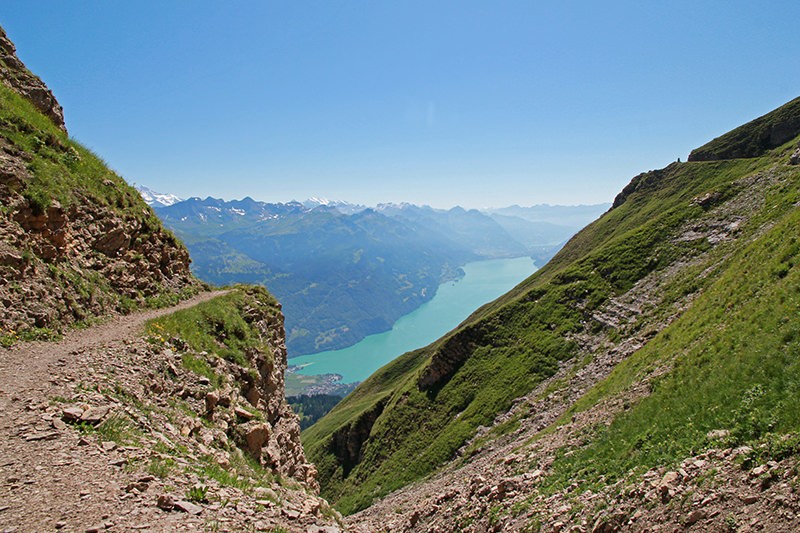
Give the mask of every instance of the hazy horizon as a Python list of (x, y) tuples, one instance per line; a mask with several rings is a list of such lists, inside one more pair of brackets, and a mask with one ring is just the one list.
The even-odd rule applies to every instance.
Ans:
[[(297, 198), (286, 199), (260, 198), (253, 195), (247, 195), (236, 197), (208, 195), (204, 196), (193, 195), (186, 197), (174, 195), (184, 201), (194, 198), (204, 200), (210, 197), (227, 202), (240, 201), (248, 197), (258, 202), (271, 203), (281, 203), (285, 204), (290, 202), (303, 203), (317, 201), (331, 203), (342, 203), (356, 207), (375, 208), (381, 205), (399, 205), (408, 204), (420, 207), (429, 207), (434, 209), (449, 210), (458, 207), (466, 209), (487, 210), (515, 207), (523, 208), (540, 207), (568, 207), (572, 208), (585, 207), (592, 207), (611, 204), (611, 202), (600, 202), (589, 204), (554, 204), (545, 202), (536, 204), (516, 204), (481, 206), (456, 204), (448, 205), (433, 205), (429, 203), (421, 203), (386, 200), (371, 204), (366, 204), (351, 202), (347, 199), (313, 196), (301, 199)], [(131, 183), (136, 187), (143, 187), (156, 194), (166, 195), (173, 194), (168, 191), (161, 191), (151, 186), (139, 183)]]

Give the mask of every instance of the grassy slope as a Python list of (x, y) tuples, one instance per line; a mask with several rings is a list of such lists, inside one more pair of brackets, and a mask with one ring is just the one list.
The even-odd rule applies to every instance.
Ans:
[(0, 85), (0, 137), (31, 157), (27, 166), (31, 176), (20, 192), (35, 207), (42, 209), (50, 205), (51, 200), (56, 200), (64, 207), (69, 207), (87, 199), (108, 208), (117, 213), (137, 220), (155, 229), (162, 227), (156, 216), (146, 205), (137, 191), (107, 167), (104, 161), (84, 147), (71, 139), (33, 106), (29, 101), (5, 86)]
[[(590, 314), (610, 297), (622, 293), (647, 274), (665, 267), (678, 258), (691, 258), (707, 248), (705, 241), (679, 241), (671, 238), (689, 221), (702, 217), (704, 210), (690, 200), (713, 191), (724, 201), (740, 191), (735, 181), (786, 160), (792, 145), (788, 144), (762, 158), (675, 164), (637, 177), (625, 191), (626, 200), (572, 239), (550, 263), (504, 297), (478, 311), (449, 336), (420, 351), (408, 354), (380, 370), (303, 436), (310, 458), (318, 465), (324, 494), (346, 513), (367, 506), (373, 498), (428, 474), (452, 457), (479, 425), (489, 425), (497, 413), (505, 411), (513, 400), (556, 371), (558, 361), (574, 356), (574, 347), (564, 336), (581, 331)], [(746, 276), (733, 260), (707, 278), (681, 276), (667, 291), (661, 306), (664, 313), (679, 297), (711, 285), (707, 296), (698, 302), (693, 313), (704, 315), (706, 325), (698, 318), (680, 320), (696, 327), (685, 331), (676, 325), (663, 334), (656, 343), (636, 356), (582, 402), (584, 408), (622, 385), (645, 359), (683, 352), (691, 332), (711, 343), (707, 329), (719, 321), (719, 301), (710, 300), (716, 292), (731, 291), (724, 280)], [(387, 402), (362, 451), (364, 459), (345, 477), (332, 451), (331, 434), (354, 423), (359, 415), (372, 409), (380, 401)], [(421, 392), (416, 379), (435, 353), (459, 338), (468, 338), (469, 358), (436, 393)], [(797, 187), (795, 171), (786, 190), (775, 191), (774, 208), (767, 209), (743, 231), (755, 232), (756, 223), (792, 216)], [(620, 471), (646, 458), (619, 459), (620, 444), (608, 434), (606, 462)], [(692, 435), (649, 459), (673, 455), (688, 448), (704, 430), (721, 420), (700, 423)], [(677, 418), (652, 437), (655, 444), (687, 420)], [(690, 396), (675, 385), (673, 394), (685, 399), (692, 397), (697, 410), (709, 406), (702, 396)], [(639, 424), (652, 424), (660, 412), (658, 403), (649, 411), (642, 411)], [(737, 404), (744, 386), (726, 391), (723, 405)], [(566, 479), (584, 463), (564, 460), (563, 472)], [(780, 269), (788, 269), (780, 282), (789, 284), (796, 278), (787, 258)], [(751, 268), (766, 276), (765, 257), (758, 257)], [(771, 332), (759, 337), (742, 328), (742, 341), (770, 337)], [(726, 373), (730, 368), (720, 367), (720, 381), (727, 382), (736, 376)], [(736, 348), (726, 335), (718, 341), (728, 351)], [(745, 303), (753, 304), (753, 291), (740, 293)], [(624, 434), (631, 438), (642, 430), (634, 426)], [(600, 442), (586, 454), (603, 454)], [(656, 349), (666, 336), (673, 344)], [(743, 321), (755, 311), (749, 308), (742, 311)], [(775, 228), (769, 235), (780, 241), (781, 235)], [(759, 350), (774, 353), (766, 343)], [(791, 289), (772, 284), (771, 290)], [(792, 227), (787, 221), (776, 227)], [(765, 315), (764, 326), (772, 324)], [(703, 382), (711, 388), (713, 379)], [(796, 328), (796, 315), (790, 322)]]
[(668, 464), (715, 444), (705, 437), (711, 429), (729, 429), (728, 445), (767, 444), (766, 453), (776, 453), (775, 447), (797, 447), (797, 438), (785, 440), (782, 436), (800, 431), (800, 414), (794, 400), (800, 387), (800, 269), (795, 268), (800, 262), (800, 212), (796, 205), (800, 197), (800, 171), (794, 170), (786, 175), (786, 182), (774, 190), (759, 218), (751, 222), (752, 229), (772, 221), (775, 225), (751, 243), (737, 250), (705, 292), (683, 316), (630, 358), (618, 366), (609, 378), (590, 391), (561, 421), (566, 421), (573, 412), (585, 409), (633, 383), (650, 369), (672, 362), (674, 369), (653, 383), (653, 393), (615, 420), (609, 428), (600, 428), (590, 445), (558, 459), (550, 486), (557, 489), (580, 478), (591, 484), (603, 480), (610, 482), (632, 469), (646, 469), (659, 464)]
[[(107, 214), (117, 217), (131, 230), (134, 238), (130, 248), (138, 250), (151, 241), (161, 242), (165, 247), (183, 248), (182, 244), (165, 228), (137, 191), (109, 168), (103, 160), (69, 137), (45, 116), (29, 101), (0, 83), (0, 141), (3, 151), (25, 162), (26, 174), (21, 181), (4, 176), (9, 193), (0, 206), (0, 217), (14, 218), (21, 207), (30, 206), (36, 216), (57, 203), (68, 213), (75, 207), (79, 218), (84, 211)], [(49, 261), (46, 268), (55, 283), (76, 295), (70, 310), (77, 318), (91, 319), (92, 312), (83, 308), (90, 301), (100, 315), (116, 310), (128, 312), (142, 305), (159, 307), (173, 304), (198, 290), (198, 286), (190, 284), (176, 291), (175, 286), (153, 294), (119, 294), (101, 272), (89, 269), (78, 272), (69, 261)], [(36, 338), (41, 332), (48, 333), (50, 328), (32, 328), (24, 338)], [(17, 341), (16, 336), (3, 334), (0, 338), (0, 344), (6, 345)], [(30, 250), (23, 250), (23, 255), (35, 260)], [(135, 255), (132, 260), (145, 259)]]
[[(255, 308), (266, 309), (273, 316), (281, 313), (276, 299), (261, 287), (240, 285), (232, 288), (228, 294), (189, 308), (149, 322), (146, 332), (150, 338), (160, 341), (167, 341), (172, 338), (179, 339), (196, 351), (203, 351), (215, 354), (245, 367), (251, 365), (247, 354), (249, 350), (256, 350), (262, 353), (271, 354), (270, 349), (257, 329), (246, 321), (246, 315)], [(215, 375), (209, 367), (206, 372), (199, 372), (214, 381)]]

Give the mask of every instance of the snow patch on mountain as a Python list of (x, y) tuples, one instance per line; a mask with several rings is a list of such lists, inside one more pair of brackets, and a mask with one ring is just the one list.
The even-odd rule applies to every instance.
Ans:
[(145, 186), (137, 185), (133, 185), (141, 195), (145, 202), (152, 207), (167, 207), (183, 200), (183, 199), (173, 194), (157, 192)]

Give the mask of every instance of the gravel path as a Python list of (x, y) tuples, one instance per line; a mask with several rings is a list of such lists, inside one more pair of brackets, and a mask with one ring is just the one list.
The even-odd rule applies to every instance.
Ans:
[(145, 311), (112, 319), (88, 329), (71, 331), (59, 342), (38, 342), (22, 343), (9, 349), (0, 349), (0, 531), (44, 531), (157, 530), (194, 529), (202, 525), (199, 519), (180, 513), (158, 515), (153, 508), (141, 508), (133, 498), (127, 498), (124, 489), (133, 474), (121, 467), (125, 450), (110, 450), (81, 438), (79, 433), (68, 427), (53, 412), (52, 399), (91, 385), (91, 373), (113, 363), (113, 355), (131, 342), (140, 341), (143, 325), (148, 320), (199, 304), (222, 295), (225, 291), (203, 293), (172, 308)]

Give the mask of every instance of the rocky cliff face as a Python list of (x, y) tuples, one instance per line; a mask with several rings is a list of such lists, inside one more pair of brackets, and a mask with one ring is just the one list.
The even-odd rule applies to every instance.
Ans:
[(136, 191), (87, 150), (67, 137), (60, 106), (46, 86), (23, 65), (15, 55), (13, 45), (0, 29), (0, 156), (0, 302), (0, 337), (5, 345), (21, 337), (30, 338), (94, 316), (177, 300), (183, 294), (195, 291), (198, 285), (190, 273), (188, 252), (161, 224)]
[(63, 110), (50, 89), (35, 75), (29, 71), (21, 60), (17, 57), (15, 46), (8, 38), (4, 30), (0, 27), (0, 81), (29, 100), (46, 116), (57, 126), (66, 132)]
[[(247, 403), (259, 413), (264, 413), (263, 420), (254, 419), (235, 409), (227, 414), (217, 413), (229, 428), (236, 428), (228, 433), (240, 442), (251, 456), (278, 473), (296, 479), (313, 491), (318, 491), (315, 468), (307, 461), (301, 444), (298, 419), (286, 400), (284, 393), (285, 383), (284, 377), (287, 366), (287, 351), (283, 316), (278, 305), (261, 289), (251, 287), (238, 289), (247, 293), (253, 304), (244, 304), (241, 311), (246, 322), (257, 331), (269, 349), (269, 353), (257, 350), (246, 350), (249, 366), (243, 366), (229, 362), (227, 372), (236, 378), (232, 386), (222, 391), (218, 397), (205, 395), (205, 404), (210, 418), (214, 418), (214, 405), (220, 405), (220, 400), (226, 397), (234, 400), (225, 403)], [(243, 424), (236, 425), (237, 418), (249, 419)], [(248, 368), (256, 368), (257, 374), (248, 372)]]
[[(301, 443), (298, 419), (284, 397), (284, 374), (287, 364), (287, 358), (283, 319), (279, 304), (262, 288), (242, 286), (215, 300), (151, 323), (147, 329), (151, 344), (156, 344), (155, 357), (165, 361), (142, 385), (154, 393), (170, 398), (181, 398), (189, 408), (183, 411), (191, 416), (181, 424), (188, 427), (188, 434), (198, 433), (197, 437), (208, 446), (217, 461), (222, 465), (230, 465), (232, 453), (237, 447), (270, 472), (296, 480), (314, 494), (318, 491), (315, 467), (307, 462)], [(210, 344), (217, 347), (210, 350), (200, 349)], [(191, 324), (192, 329), (187, 329), (181, 324)]]

